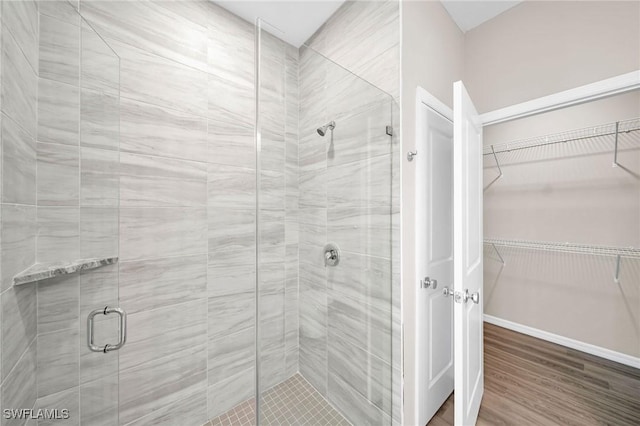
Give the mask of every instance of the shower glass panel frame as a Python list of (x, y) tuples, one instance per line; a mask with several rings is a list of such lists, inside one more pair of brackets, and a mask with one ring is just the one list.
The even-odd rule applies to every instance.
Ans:
[[(256, 408), (258, 425), (292, 420), (277, 417), (278, 409), (287, 413), (287, 404), (305, 405), (277, 396), (277, 386), (298, 373), (351, 424), (390, 424), (399, 406), (393, 387), (397, 385), (397, 345), (393, 318), (398, 318), (393, 274), (397, 259), (394, 179), (397, 172), (397, 155), (394, 151), (393, 123), (398, 111), (393, 97), (332, 61), (307, 44), (297, 49), (278, 38), (279, 31), (259, 18), (256, 22), (256, 290)], [(326, 265), (324, 247), (329, 243), (336, 244), (340, 257), (337, 266)], [(304, 405), (297, 409), (310, 416), (319, 415)]]

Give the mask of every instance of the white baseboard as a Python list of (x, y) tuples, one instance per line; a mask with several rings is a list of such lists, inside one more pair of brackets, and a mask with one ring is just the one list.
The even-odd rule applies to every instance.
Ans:
[(564, 346), (606, 359), (640, 369), (640, 358), (618, 352), (579, 341), (524, 325), (485, 314), (484, 321), (492, 324), (544, 340)]

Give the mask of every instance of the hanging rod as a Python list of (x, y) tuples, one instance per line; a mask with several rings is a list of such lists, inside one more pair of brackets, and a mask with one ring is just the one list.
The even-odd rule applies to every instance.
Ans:
[(484, 239), (484, 244), (495, 246), (521, 248), (536, 250), (596, 255), (605, 256), (609, 256), (640, 259), (640, 249), (632, 247), (619, 247), (575, 244), (569, 243), (529, 241), (521, 240)]
[[(497, 144), (485, 147), (482, 154), (486, 156), (552, 145), (571, 142), (587, 140), (601, 137), (614, 136), (616, 139), (616, 153), (617, 151), (617, 139), (620, 134), (631, 133), (631, 132), (640, 131), (640, 118), (634, 118), (613, 123), (565, 132), (504, 143)], [(617, 153), (615, 160), (617, 162)]]

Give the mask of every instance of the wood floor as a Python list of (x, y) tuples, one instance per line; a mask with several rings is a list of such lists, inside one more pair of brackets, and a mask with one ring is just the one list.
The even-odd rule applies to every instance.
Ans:
[[(484, 324), (485, 388), (477, 426), (490, 425), (574, 425), (578, 426), (597, 425), (640, 425), (640, 370), (489, 324)], [(430, 421), (429, 426), (453, 425), (453, 394)]]

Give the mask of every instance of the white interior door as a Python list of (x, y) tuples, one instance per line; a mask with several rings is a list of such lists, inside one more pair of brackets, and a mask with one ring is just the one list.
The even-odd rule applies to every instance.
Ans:
[(424, 92), (419, 91), (417, 104), (416, 163), (416, 277), (415, 282), (417, 286), (416, 309), (418, 322), (416, 327), (417, 373), (417, 418), (420, 425), (426, 425), (452, 392), (454, 384), (453, 335), (453, 298), (442, 292), (445, 288), (452, 289), (453, 285), (453, 134), (452, 111)]
[(455, 303), (454, 308), (455, 380), (455, 425), (462, 426), (474, 425), (477, 419), (484, 388), (483, 375), (483, 219), (482, 126), (475, 108), (462, 82), (458, 81), (454, 85), (454, 274)]

